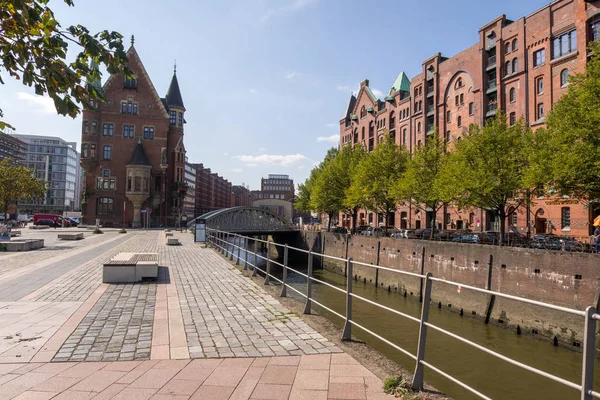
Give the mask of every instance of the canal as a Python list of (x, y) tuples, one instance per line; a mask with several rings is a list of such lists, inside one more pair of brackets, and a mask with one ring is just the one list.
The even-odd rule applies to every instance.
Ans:
[[(427, 335), (426, 361), (493, 399), (528, 400), (574, 400), (582, 398), (578, 391), (512, 365), (429, 328)], [(527, 336), (518, 335), (512, 331), (485, 324), (477, 320), (439, 309), (434, 304), (430, 309), (429, 319), (431, 323), (508, 357), (575, 383), (581, 383), (581, 371), (582, 355)], [(395, 314), (355, 298), (353, 302), (353, 320), (413, 354), (416, 353), (418, 338), (418, 324)], [(396, 292), (391, 292), (360, 281), (354, 281), (353, 290), (356, 294), (393, 309), (420, 318), (421, 304)], [(353, 326), (351, 334), (410, 371), (414, 371), (414, 361), (378, 339)], [(425, 381), (456, 400), (472, 400), (480, 398), (425, 367)], [(313, 299), (336, 311), (345, 314), (345, 294), (321, 284), (313, 283)], [(322, 269), (315, 269), (314, 277), (345, 290), (346, 277)], [(306, 294), (306, 278), (289, 271), (288, 284)], [(294, 251), (290, 251), (289, 266), (306, 274), (306, 257), (295, 257)], [(342, 328), (344, 321), (313, 303), (313, 309)], [(600, 361), (596, 358), (594, 391), (600, 391)], [(291, 289), (286, 294), (302, 302), (306, 300)], [(281, 267), (273, 267), (275, 276), (281, 277)], [(259, 261), (259, 267), (264, 270), (264, 264)], [(255, 261), (250, 253), (250, 262)]]

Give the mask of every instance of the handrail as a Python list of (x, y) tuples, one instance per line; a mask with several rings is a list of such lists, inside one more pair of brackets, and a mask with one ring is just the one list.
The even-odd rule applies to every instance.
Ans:
[[(242, 248), (246, 259), (244, 265), (252, 267), (253, 275), (259, 273), (265, 276), (265, 285), (271, 279), (282, 285), (281, 298), (286, 295), (285, 289), (289, 288), (306, 299), (305, 313), (310, 313), (310, 304), (314, 303), (325, 310), (346, 321), (342, 338), (346, 340), (351, 340), (351, 327), (355, 326), (375, 338), (389, 345), (415, 361), (416, 367), (412, 385), (416, 389), (423, 389), (423, 367), (426, 367), (482, 399), (492, 399), (470, 386), (429, 363), (424, 358), (427, 341), (427, 328), (432, 329), (510, 364), (581, 392), (583, 400), (600, 399), (600, 393), (593, 391), (596, 321), (600, 320), (600, 314), (591, 306), (583, 311), (555, 305), (434, 277), (430, 273), (424, 274), (403, 271), (315, 252), (272, 242), (213, 229), (207, 229), (208, 242), (221, 249), (223, 254), (233, 260), (236, 256), (238, 265)], [(428, 321), (430, 302), (433, 282), (454, 286), (492, 296), (496, 296), (569, 314), (584, 317), (584, 336), (582, 368), (582, 383), (578, 384), (520, 362), (435, 325)], [(353, 293), (352, 284), (354, 277), (352, 270), (354, 264), (421, 279), (422, 303), (421, 318), (417, 318)], [(352, 299), (357, 299), (420, 324), (418, 349), (415, 355), (362, 325), (352, 319)], [(346, 289), (342, 288), (312, 276), (312, 259), (315, 255), (320, 257), (339, 261), (346, 263)], [(311, 282), (327, 286), (346, 295), (346, 315), (341, 314), (311, 297)], [(308, 274), (304, 273), (288, 266), (288, 254), (290, 250), (308, 254)], [(263, 256), (257, 251), (256, 242), (284, 248), (285, 254), (283, 263)], [(307, 279), (307, 295), (287, 283), (287, 274), (289, 270)], [(283, 267), (283, 279), (278, 278), (269, 272), (271, 263)], [(249, 239), (255, 241), (255, 251), (242, 247)], [(258, 268), (258, 259), (267, 261), (266, 271)], [(248, 254), (253, 254), (256, 260), (254, 264), (247, 261)], [(238, 244), (228, 241), (232, 237), (240, 238)]]

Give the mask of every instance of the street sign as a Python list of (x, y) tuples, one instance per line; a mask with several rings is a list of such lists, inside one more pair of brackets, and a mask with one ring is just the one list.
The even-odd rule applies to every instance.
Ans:
[(142, 209), (141, 212), (141, 213), (145, 213), (148, 211), (146, 209)]
[(205, 243), (206, 241), (206, 221), (203, 219), (198, 219), (197, 221), (196, 219), (195, 230), (195, 242)]

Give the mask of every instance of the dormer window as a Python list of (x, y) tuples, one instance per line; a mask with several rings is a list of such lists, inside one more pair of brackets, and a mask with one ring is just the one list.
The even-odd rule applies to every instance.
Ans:
[(134, 89), (137, 88), (137, 81), (136, 79), (132, 77), (133, 78), (125, 78), (124, 84), (124, 88)]
[(175, 111), (170, 111), (170, 125), (176, 125), (176, 116), (177, 112)]

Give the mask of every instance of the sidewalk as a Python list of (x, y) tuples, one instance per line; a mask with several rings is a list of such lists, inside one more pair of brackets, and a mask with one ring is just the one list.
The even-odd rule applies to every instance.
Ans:
[[(15, 260), (14, 267), (4, 274), (0, 270), (0, 292), (13, 301), (0, 302), (0, 399), (64, 399), (113, 398), (142, 399), (154, 398), (195, 399), (356, 399), (375, 400), (393, 397), (382, 394), (382, 383), (378, 378), (284, 307), (274, 298), (213, 251), (194, 244), (190, 234), (174, 234), (182, 241), (182, 246), (165, 246), (160, 232), (133, 231), (125, 235), (107, 232), (108, 238), (99, 241), (87, 236), (82, 245), (53, 251), (54, 262), (38, 258), (31, 264), (13, 256), (10, 260), (0, 256), (0, 264)], [(101, 283), (101, 264), (116, 254), (123, 252), (159, 252), (161, 270), (157, 283), (107, 285)], [(82, 261), (82, 247), (86, 248), (87, 261)]]

